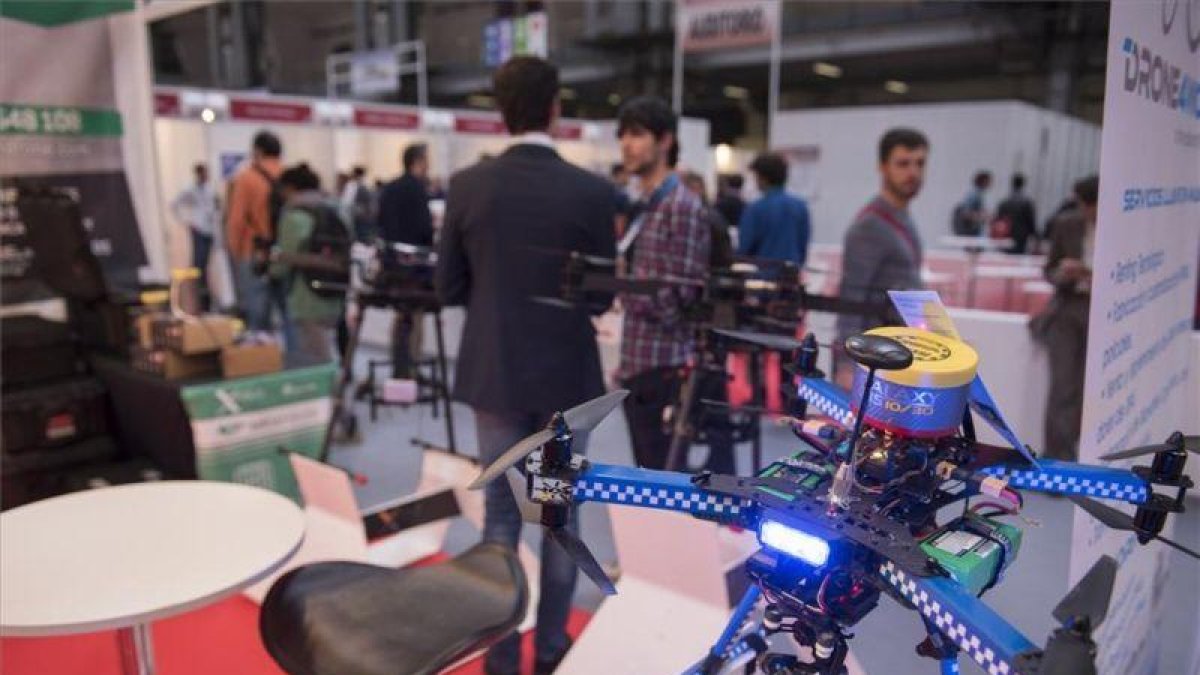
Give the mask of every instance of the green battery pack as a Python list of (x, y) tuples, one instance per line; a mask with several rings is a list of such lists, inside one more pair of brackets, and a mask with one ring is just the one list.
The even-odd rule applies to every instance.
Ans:
[(1016, 527), (987, 518), (970, 514), (950, 522), (927, 537), (920, 544), (922, 551), (937, 562), (953, 579), (977, 596), (998, 578), (1000, 572), (1014, 561), (1022, 539), (1022, 531)]

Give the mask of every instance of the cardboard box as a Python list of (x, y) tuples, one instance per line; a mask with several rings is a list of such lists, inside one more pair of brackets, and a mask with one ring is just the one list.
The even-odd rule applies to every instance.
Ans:
[(155, 321), (153, 326), (154, 346), (160, 349), (168, 349), (187, 355), (216, 352), (234, 342), (234, 319), (220, 315), (210, 314), (192, 318), (165, 317)]
[(226, 379), (271, 373), (280, 371), (283, 367), (283, 354), (279, 345), (274, 343), (264, 344), (242, 344), (226, 346), (222, 349), (220, 358), (222, 373)]
[(187, 355), (177, 353), (168, 349), (147, 349), (135, 346), (131, 359), (133, 367), (137, 370), (156, 375), (168, 380), (175, 380), (215, 376), (220, 373), (220, 352)]

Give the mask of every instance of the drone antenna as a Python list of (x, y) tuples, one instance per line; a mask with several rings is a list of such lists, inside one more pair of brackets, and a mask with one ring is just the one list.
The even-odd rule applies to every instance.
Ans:
[(851, 488), (854, 482), (854, 474), (857, 463), (857, 451), (864, 417), (877, 370), (901, 370), (910, 366), (913, 360), (913, 353), (898, 340), (878, 335), (863, 334), (850, 337), (845, 342), (846, 352), (854, 361), (868, 369), (861, 398), (850, 439), (849, 459), (838, 467), (829, 491), (830, 509), (847, 505)]

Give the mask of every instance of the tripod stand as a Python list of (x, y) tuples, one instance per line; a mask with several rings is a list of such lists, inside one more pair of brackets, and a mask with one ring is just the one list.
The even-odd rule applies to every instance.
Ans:
[(439, 400), (444, 406), (448, 449), (456, 453), (456, 446), (441, 309), (432, 290), (357, 288), (352, 285), (347, 291), (347, 304), (351, 308), (347, 343), (334, 392), (334, 403), (330, 422), (327, 428), (320, 457), (322, 462), (327, 461), (334, 435), (340, 426), (345, 436), (353, 436), (357, 430), (357, 418), (349, 409), (345, 399), (353, 381), (353, 362), (359, 343), (367, 309), (373, 308), (394, 309), (398, 311), (421, 311), (433, 314), (436, 339), (435, 375), (429, 383), (432, 393), (429, 399), (420, 402), (434, 402), (435, 417)]

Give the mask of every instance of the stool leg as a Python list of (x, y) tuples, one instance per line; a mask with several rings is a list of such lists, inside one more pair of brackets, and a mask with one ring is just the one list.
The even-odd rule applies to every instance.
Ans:
[(152, 638), (149, 624), (136, 624), (133, 626), (121, 629), (118, 633), (122, 663), (122, 668), (124, 675), (155, 675), (156, 669), (152, 644)]

